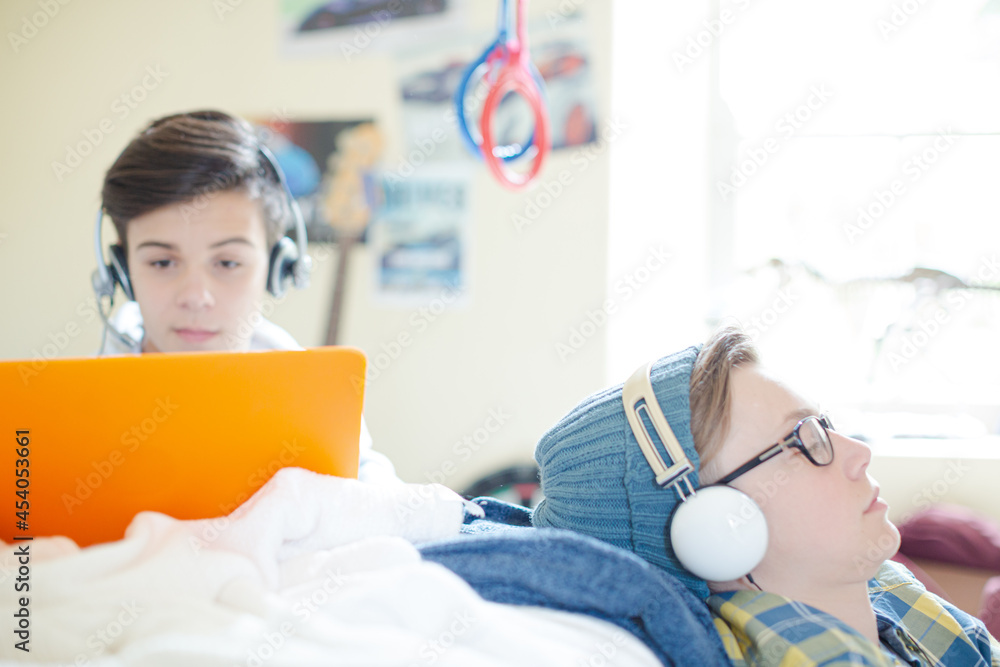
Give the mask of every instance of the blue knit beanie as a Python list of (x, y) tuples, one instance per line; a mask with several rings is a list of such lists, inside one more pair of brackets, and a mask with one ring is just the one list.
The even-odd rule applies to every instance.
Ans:
[[(684, 569), (677, 560), (666, 538), (666, 523), (680, 499), (672, 488), (660, 488), (629, 426), (622, 401), (623, 383), (588, 397), (543, 436), (535, 450), (535, 458), (539, 466), (544, 499), (535, 510), (532, 521), (535, 526), (568, 529), (591, 536), (632, 552), (679, 579), (696, 595), (703, 599), (709, 596), (707, 584)], [(676, 437), (696, 470), (700, 466), (690, 429), (690, 375), (700, 347), (691, 347), (654, 362), (650, 375), (655, 396)], [(693, 486), (698, 487), (697, 472), (688, 476)]]

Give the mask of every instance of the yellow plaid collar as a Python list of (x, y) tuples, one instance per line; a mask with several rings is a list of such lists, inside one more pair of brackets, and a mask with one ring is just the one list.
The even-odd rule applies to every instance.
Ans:
[(771, 593), (743, 591), (715, 594), (706, 599), (714, 615), (715, 626), (734, 665), (761, 667), (864, 665), (875, 667), (893, 667), (900, 665), (955, 667), (1000, 667), (1000, 647), (979, 621), (928, 592), (905, 567), (889, 560), (869, 583), (869, 594), (877, 619), (881, 645), (876, 645), (835, 617), (802, 603)]

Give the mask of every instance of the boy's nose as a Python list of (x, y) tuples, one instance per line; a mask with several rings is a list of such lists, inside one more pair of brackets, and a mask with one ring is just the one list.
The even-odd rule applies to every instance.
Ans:
[(185, 277), (178, 295), (178, 304), (182, 307), (187, 309), (198, 310), (210, 307), (214, 304), (214, 298), (209, 287), (209, 282), (207, 278), (196, 271), (191, 271)]

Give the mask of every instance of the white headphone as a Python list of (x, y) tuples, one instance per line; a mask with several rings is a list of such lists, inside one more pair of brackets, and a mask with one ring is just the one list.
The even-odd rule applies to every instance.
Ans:
[[(295, 231), (295, 241), (285, 234), (272, 248), (269, 257), (269, 268), (266, 286), (269, 293), (279, 298), (286, 293), (289, 282), (297, 289), (307, 288), (313, 259), (307, 254), (307, 232), (301, 211), (287, 184), (284, 174), (272, 153), (264, 145), (258, 145), (259, 152), (283, 192), (293, 219)], [(113, 304), (116, 287), (120, 286), (127, 300), (134, 300), (125, 252), (120, 243), (108, 246), (110, 262), (106, 264), (103, 257), (102, 226), (104, 211), (100, 207), (96, 217), (94, 236), (94, 246), (98, 265), (92, 275), (92, 284), (98, 304), (98, 309), (107, 329), (131, 349), (139, 343), (111, 325), (108, 319)], [(103, 309), (103, 298), (110, 299), (107, 313)]]
[[(641, 450), (655, 477), (656, 482), (662, 489), (673, 487), (681, 500), (665, 524), (665, 537), (683, 567), (700, 578), (710, 581), (722, 582), (734, 580), (749, 574), (762, 560), (768, 544), (768, 528), (763, 513), (751, 498), (735, 488), (724, 485), (709, 485), (695, 490), (688, 476), (696, 471), (673, 432), (656, 399), (650, 378), (652, 362), (638, 369), (623, 386), (623, 401), (627, 418)], [(665, 464), (647, 427), (648, 421), (672, 464)], [(687, 495), (681, 488), (682, 483), (687, 486)]]

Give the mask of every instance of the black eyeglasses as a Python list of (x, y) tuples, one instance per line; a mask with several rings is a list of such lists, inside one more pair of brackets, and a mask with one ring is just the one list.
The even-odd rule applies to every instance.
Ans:
[(792, 432), (781, 441), (773, 445), (754, 458), (714, 483), (720, 485), (727, 484), (761, 464), (791, 447), (799, 449), (813, 465), (822, 467), (831, 464), (835, 455), (828, 430), (834, 430), (829, 418), (825, 416), (809, 416), (799, 421)]

